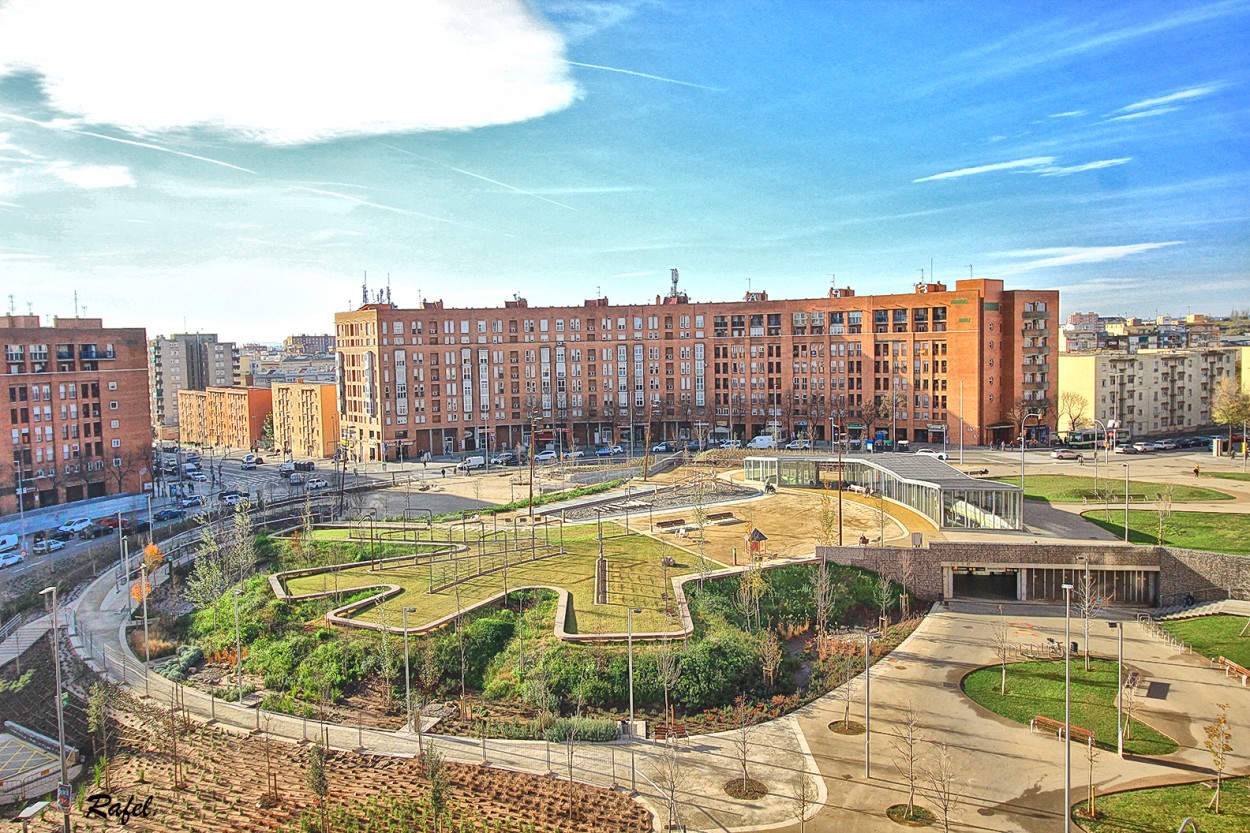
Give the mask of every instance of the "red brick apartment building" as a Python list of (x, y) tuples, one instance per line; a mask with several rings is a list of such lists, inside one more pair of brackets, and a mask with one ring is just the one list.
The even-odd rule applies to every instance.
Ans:
[(580, 307), (530, 308), (524, 298), (507, 301), (503, 308), (452, 309), (435, 300), (407, 310), (382, 302), (335, 315), (340, 442), (353, 460), (410, 459), (428, 450), (436, 454), (528, 444), (532, 425), (539, 445), (552, 441), (582, 447), (628, 440), (731, 436), (745, 440), (762, 433), (830, 439), (839, 423), (848, 438), (895, 437), (901, 440), (958, 443), (961, 418), (967, 444), (1014, 440), (1024, 415), (1045, 410), (1043, 418), (1029, 418), (1026, 433), (1044, 441), (1055, 422), (1058, 291), (1005, 290), (1000, 280), (959, 280), (952, 292), (942, 283), (917, 284), (910, 293), (858, 297), (852, 289), (834, 289), (824, 298), (771, 301), (765, 292), (751, 292), (738, 302), (693, 302), (675, 287), (652, 304), (611, 305), (606, 298), (588, 300)]
[(50, 327), (41, 326), (39, 316), (0, 316), (0, 342), (4, 344), (3, 389), (7, 413), (9, 451), (0, 455), (0, 514), (18, 513), (18, 483), (24, 511), (108, 494), (139, 492), (151, 479), (152, 431), (149, 402), (146, 334), (143, 328), (104, 328), (100, 318), (55, 319)]

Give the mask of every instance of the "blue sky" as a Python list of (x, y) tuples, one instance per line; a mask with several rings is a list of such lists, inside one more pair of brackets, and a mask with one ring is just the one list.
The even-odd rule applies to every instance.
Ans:
[(1064, 309), (1149, 316), (1250, 307), (1250, 0), (1209, 3), (835, 2), (608, 2), (461, 0), (199, 4), (7, 0), (0, 12), (0, 288), (20, 312), (72, 315), (74, 291), (87, 314), (154, 333), (200, 329), (245, 342), (329, 330), (333, 313), (359, 302), (362, 274), (404, 306), (427, 296), (454, 305), (500, 305), (515, 292), (538, 304), (579, 303), (599, 291), (615, 302), (643, 301), (667, 290), (668, 267), (680, 267), (683, 288), (699, 301), (737, 298), (750, 286), (783, 298), (821, 295), (833, 281), (862, 293), (905, 291), (919, 278), (1001, 277), (1012, 287), (1058, 288)]

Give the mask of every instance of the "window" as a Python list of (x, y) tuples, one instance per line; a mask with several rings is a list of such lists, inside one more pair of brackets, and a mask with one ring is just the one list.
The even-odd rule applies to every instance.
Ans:
[(120, 420), (111, 420), (110, 425), (111, 429), (116, 429), (120, 428)]
[(112, 448), (121, 448), (121, 440), (116, 438), (112, 440)]
[(119, 403), (116, 401), (110, 401), (109, 406), (109, 410), (119, 410)]

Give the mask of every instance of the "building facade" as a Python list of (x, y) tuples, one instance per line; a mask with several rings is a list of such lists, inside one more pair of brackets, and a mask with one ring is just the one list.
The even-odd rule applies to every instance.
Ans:
[[(1214, 390), (1220, 378), (1237, 374), (1238, 348), (1207, 348), (1180, 350), (1141, 350), (1131, 353), (1061, 354), (1059, 358), (1060, 398), (1069, 393), (1081, 396), (1088, 405), (1078, 428), (1092, 428), (1096, 419), (1106, 427), (1108, 421), (1115, 421), (1124, 435), (1132, 437), (1161, 435), (1213, 426), (1212, 401)], [(1059, 430), (1064, 433), (1072, 428), (1072, 409), (1065, 408)]]
[(273, 435), (275, 448), (287, 454), (318, 458), (333, 457), (338, 447), (339, 433), (339, 415), (337, 405), (337, 390), (335, 384), (312, 384), (282, 383), (272, 386), (273, 420)]
[(203, 391), (181, 390), (178, 394), (180, 414), (179, 441), (184, 444), (206, 447), (221, 447), (256, 450), (264, 434), (265, 423), (272, 413), (272, 395), (269, 389), (236, 386), (232, 387), (209, 388)]
[(412, 310), (377, 302), (335, 316), (340, 443), (352, 459), (407, 459), (421, 454), (512, 447), (536, 442), (586, 446), (616, 442), (711, 436), (747, 439), (758, 434), (893, 438), (958, 443), (961, 424), (969, 444), (1015, 440), (1023, 416), (1041, 411), (1024, 431), (1044, 441), (1054, 424), (1057, 291), (1007, 291), (1000, 280), (959, 280), (953, 292), (940, 283), (919, 284), (909, 293), (859, 297), (850, 289), (833, 289), (824, 299), (770, 300), (765, 292), (749, 292), (742, 301), (695, 303), (677, 289), (675, 272), (672, 292), (651, 304), (613, 305), (605, 298), (590, 299), (579, 307), (531, 308), (519, 297), (500, 308), (452, 309), (428, 300)]
[(105, 328), (99, 318), (54, 319), (52, 326), (41, 326), (39, 316), (0, 316), (0, 339), (4, 344), (4, 368), (8, 413), (10, 451), (0, 456), (0, 515), (112, 494), (138, 492), (152, 481), (152, 451), (145, 330), (138, 328)]
[(328, 356), (333, 354), (335, 346), (335, 337), (332, 333), (322, 335), (290, 335), (283, 340), (283, 353), (288, 356)]
[(178, 393), (182, 390), (203, 390), (207, 388), (230, 386), (239, 383), (239, 353), (235, 343), (218, 341), (216, 334), (194, 333), (155, 337), (148, 342), (150, 404), (155, 434), (162, 439), (176, 439), (179, 422)]

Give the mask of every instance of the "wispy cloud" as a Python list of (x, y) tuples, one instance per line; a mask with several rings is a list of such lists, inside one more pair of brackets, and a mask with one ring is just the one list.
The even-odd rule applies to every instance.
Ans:
[(573, 211), (579, 210), (569, 205), (550, 199), (532, 191), (522, 189), (480, 174), (443, 163), (438, 161), (386, 143), (379, 143), (391, 150), (423, 160), (460, 174), (493, 184), (515, 193), (527, 196)]
[(662, 82), (701, 89), (716, 92), (722, 92), (722, 89), (692, 82), (620, 68), (574, 61), (566, 60), (567, 65), (629, 75)]
[(1045, 156), (1047, 157), (1033, 157), (1009, 161), (952, 170), (916, 179), (912, 182), (924, 182), (957, 178), (985, 173), (1026, 168), (1037, 168), (1049, 165), (1056, 161), (1055, 157)]
[(1080, 117), (1086, 114), (1086, 111), (1082, 110), (1073, 110), (1059, 113), (1051, 114), (1048, 117), (1052, 119), (1059, 119)]
[(1135, 120), (1163, 115), (1181, 109), (1174, 107), (1163, 107), (1155, 109), (1141, 111), (1110, 117), (1104, 120), (1109, 122)]
[(1070, 166), (1056, 165), (1057, 157), (1032, 157), (1011, 161), (964, 168), (945, 172), (913, 180), (915, 183), (957, 178), (987, 173), (1012, 170), (1044, 176), (1063, 176), (1122, 165), (1132, 161), (1132, 157), (1126, 157), (1098, 160)]
[[(523, 0), (373, 0), (352, 5), (350, 15), (335, 3), (304, 3), (294, 15), (291, 4), (217, 0), (209, 14), (195, 4), (147, 2), (84, 4), (76, 0), (7, 0), (0, 4), (0, 76), (33, 72), (53, 108), (92, 125), (109, 125), (139, 136), (203, 127), (244, 141), (283, 145), (328, 141), (343, 137), (466, 129), (527, 121), (569, 107), (579, 92), (564, 61), (564, 39)], [(282, 72), (273, 72), (274, 44), (282, 44)], [(74, 21), (68, 35), (64, 21)]]
[(1205, 96), (1220, 89), (1222, 85), (1210, 85), (1199, 87), (1193, 87), (1165, 95), (1132, 103), (1122, 108), (1118, 112), (1128, 112), (1158, 108), (1158, 107)]
[(1059, 247), (1010, 251), (991, 253), (991, 257), (1000, 257), (1014, 259), (1028, 259), (1023, 262), (1007, 264), (1003, 268), (1005, 274), (1009, 274), (1053, 267), (1100, 263), (1118, 260), (1158, 249), (1181, 245), (1185, 241), (1167, 241), (1111, 246)]
[(91, 190), (118, 187), (134, 187), (136, 183), (129, 169), (122, 165), (97, 165), (91, 164), (77, 165), (63, 160), (49, 165), (47, 170), (59, 180), (83, 189)]
[(443, 217), (409, 209), (402, 208), (364, 199), (353, 195), (340, 192), (297, 185), (290, 185), (293, 189), (338, 199), (364, 206), (398, 214), (418, 217), (440, 223), (481, 231), (489, 231), (488, 229)]
[(49, 259), (49, 256), (45, 255), (7, 252), (0, 252), (0, 260), (44, 260)]

